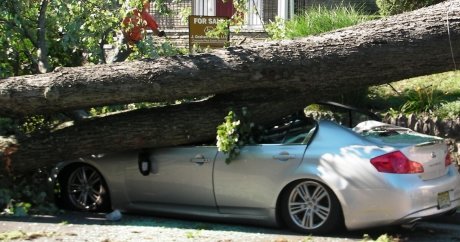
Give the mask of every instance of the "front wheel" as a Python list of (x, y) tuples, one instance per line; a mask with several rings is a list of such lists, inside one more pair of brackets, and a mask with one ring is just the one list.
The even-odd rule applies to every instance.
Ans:
[(66, 168), (59, 177), (60, 189), (60, 197), (65, 206), (70, 209), (75, 210), (94, 212), (102, 212), (109, 211), (110, 207), (110, 200), (107, 186), (102, 176), (94, 167), (87, 165), (79, 165)]
[(288, 227), (293, 230), (301, 233), (316, 234), (327, 233), (340, 228), (342, 223), (342, 219), (341, 208), (337, 198), (331, 190), (326, 186), (318, 182), (309, 180), (303, 180), (289, 186), (281, 197), (281, 216)]

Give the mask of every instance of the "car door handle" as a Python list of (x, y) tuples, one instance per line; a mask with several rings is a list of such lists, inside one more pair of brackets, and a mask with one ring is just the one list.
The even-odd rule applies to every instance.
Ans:
[(207, 163), (210, 161), (204, 157), (204, 155), (199, 154), (197, 155), (193, 158), (190, 161), (197, 164), (201, 165), (205, 163)]
[(294, 159), (296, 158), (295, 155), (291, 155), (287, 152), (280, 152), (278, 155), (274, 155), (273, 158), (281, 161), (286, 161), (290, 159)]

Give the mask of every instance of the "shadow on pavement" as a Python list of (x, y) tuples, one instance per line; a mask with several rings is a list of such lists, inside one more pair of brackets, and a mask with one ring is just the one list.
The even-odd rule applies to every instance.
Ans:
[[(106, 219), (105, 214), (100, 214), (77, 212), (66, 212), (55, 216), (47, 216), (9, 217), (0, 217), (0, 223), (4, 226), (10, 223), (12, 227), (19, 223), (49, 224), (76, 225), (91, 225), (114, 226), (131, 226), (154, 227), (185, 229), (205, 230), (226, 231), (267, 234), (287, 236), (308, 236), (293, 233), (286, 229), (280, 228), (257, 227), (253, 225), (232, 224), (217, 222), (214, 220), (197, 220), (192, 218), (188, 220), (167, 218), (154, 216), (148, 216), (124, 214), (121, 220), (117, 221), (110, 221)], [(458, 230), (460, 223), (460, 214), (457, 213), (452, 216), (443, 216), (421, 221), (419, 226), (409, 229), (402, 228), (401, 226), (391, 226), (381, 227), (363, 230), (351, 231), (340, 230), (336, 233), (327, 235), (338, 239), (343, 238), (362, 240), (365, 233), (371, 238), (375, 239), (384, 234), (397, 238), (403, 241), (411, 241), (415, 238), (433, 236), (446, 231), (451, 226)]]

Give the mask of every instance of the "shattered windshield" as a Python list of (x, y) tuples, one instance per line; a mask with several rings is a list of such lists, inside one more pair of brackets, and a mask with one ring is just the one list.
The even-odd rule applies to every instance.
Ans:
[(373, 141), (383, 142), (388, 143), (399, 143), (416, 144), (437, 141), (442, 141), (443, 139), (438, 137), (422, 134), (414, 131), (408, 128), (401, 127), (387, 124), (376, 121), (366, 121), (360, 123), (352, 129), (353, 131)]

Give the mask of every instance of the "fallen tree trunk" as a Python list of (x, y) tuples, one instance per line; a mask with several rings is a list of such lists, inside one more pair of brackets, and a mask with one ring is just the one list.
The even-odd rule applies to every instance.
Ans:
[[(14, 116), (55, 112), (104, 105), (148, 101), (169, 101), (184, 98), (215, 95), (212, 99), (200, 102), (127, 112), (78, 123), (73, 126), (59, 130), (45, 136), (35, 136), (18, 140), (17, 144), (7, 146), (3, 155), (8, 166), (17, 172), (24, 172), (65, 159), (70, 159), (85, 155), (124, 150), (202, 142), (214, 138), (216, 126), (222, 122), (230, 107), (237, 109), (245, 105), (253, 112), (256, 122), (269, 123), (316, 100), (327, 99), (360, 87), (390, 82), (404, 78), (449, 70), (453, 69), (452, 58), (460, 54), (460, 1), (451, 1), (411, 13), (371, 22), (319, 36), (290, 41), (272, 42), (242, 47), (234, 47), (207, 54), (171, 57), (154, 60), (74, 68), (64, 68), (48, 74), (17, 77), (0, 80), (0, 114)], [(447, 28), (447, 16), (450, 35)]]
[(295, 88), (307, 95), (312, 92), (320, 92), (324, 94), (350, 91), (356, 88), (385, 83), (410, 77), (445, 71), (453, 69), (452, 56), (460, 56), (460, 1), (448, 1), (437, 5), (409, 13), (367, 23), (318, 36), (288, 41), (270, 42), (241, 47), (233, 47), (207, 54), (169, 57), (152, 60), (74, 68), (63, 68), (47, 74), (32, 76), (23, 76), (0, 80), (0, 115), (12, 116), (80, 109), (104, 105), (147, 101), (158, 102), (232, 92), (249, 88)]
[[(48, 165), (55, 162), (92, 154), (98, 154), (123, 150), (197, 143), (210, 141), (215, 144), (216, 128), (224, 119), (231, 107), (236, 111), (240, 111), (243, 106), (249, 109), (257, 124), (267, 124), (276, 121), (278, 117), (287, 115), (299, 110), (305, 106), (305, 101), (291, 98), (287, 94), (273, 91), (258, 92), (264, 96), (268, 95), (272, 98), (262, 102), (249, 96), (252, 92), (244, 93), (238, 93), (236, 98), (229, 95), (217, 96), (205, 101), (169, 106), (161, 108), (142, 109), (108, 116), (103, 118), (85, 121), (73, 126), (65, 128), (44, 136), (38, 136), (19, 141), (14, 147), (10, 145), (10, 149), (15, 149), (8, 156), (8, 169), (17, 172), (23, 172), (31, 169)], [(240, 98), (245, 96), (249, 98)]]

